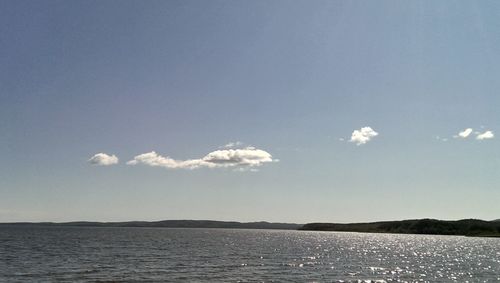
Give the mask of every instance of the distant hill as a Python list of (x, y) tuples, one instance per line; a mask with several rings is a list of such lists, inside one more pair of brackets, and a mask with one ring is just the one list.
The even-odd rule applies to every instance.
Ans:
[(124, 227), (179, 228), (221, 228), (244, 229), (270, 229), (293, 230), (326, 231), (360, 232), (381, 233), (424, 234), (449, 235), (482, 236), (500, 237), (500, 220), (487, 221), (472, 219), (467, 219), (455, 221), (449, 221), (430, 219), (418, 219), (414, 220), (389, 221), (366, 223), (351, 223), (347, 224), (333, 223), (310, 223), (305, 225), (289, 223), (253, 222), (220, 221), (206, 220), (174, 220), (152, 221), (105, 222), (93, 222), (81, 221), (57, 223), (55, 222), (32, 222), (0, 223), (0, 226), (50, 226), (59, 227), (63, 226), (72, 227)]
[(164, 220), (162, 221), (140, 221), (118, 222), (90, 222), (84, 221), (59, 223), (49, 222), (40, 222), (36, 223), (32, 222), (2, 223), (0, 225), (14, 225), (19, 226), (26, 225), (49, 226), (67, 226), (90, 227), (154, 227), (177, 228), (228, 228), (251, 229), (274, 229), (295, 230), (301, 227), (302, 224), (279, 223), (261, 222), (246, 222), (224, 221), (200, 220)]
[(467, 219), (455, 221), (449, 221), (430, 219), (419, 219), (415, 220), (389, 221), (382, 222), (362, 223), (339, 224), (335, 223), (308, 223), (298, 229), (301, 230), (324, 231), (366, 232), (383, 233), (423, 234), (455, 235), (474, 236), (489, 236), (500, 237), (500, 221), (487, 221), (472, 219)]

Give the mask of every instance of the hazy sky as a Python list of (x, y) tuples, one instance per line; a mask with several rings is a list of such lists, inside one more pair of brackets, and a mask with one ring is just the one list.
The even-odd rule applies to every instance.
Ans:
[(295, 222), (327, 221), (346, 222), (430, 217), (446, 219), (473, 218), (500, 219), (500, 137), (495, 137), (500, 128), (500, 6), (497, 1), (7, 1), (0, 1), (0, 221), (28, 221), (206, 219), (250, 221), (259, 220)]

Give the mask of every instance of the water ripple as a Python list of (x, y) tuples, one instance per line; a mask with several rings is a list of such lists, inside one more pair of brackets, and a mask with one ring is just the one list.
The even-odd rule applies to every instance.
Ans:
[(500, 239), (447, 236), (343, 233), (294, 231), (252, 230), (136, 228), (42, 227), (1, 227), (0, 235), (0, 282), (52, 281), (65, 282), (128, 282), (132, 281), (155, 282), (194, 282), (199, 281), (220, 282), (378, 282), (500, 282)]

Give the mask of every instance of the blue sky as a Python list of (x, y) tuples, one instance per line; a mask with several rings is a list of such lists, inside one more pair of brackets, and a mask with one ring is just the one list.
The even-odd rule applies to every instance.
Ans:
[[(296, 222), (326, 221), (347, 222), (432, 217), (446, 219), (473, 218), (500, 219), (500, 154), (497, 133), (500, 129), (500, 47), (500, 4), (496, 1), (63, 1), (1, 1), (0, 12), (0, 221), (25, 221), (207, 219), (251, 221), (258, 220)], [(88, 160), (98, 152), (116, 156), (118, 164), (99, 165)], [(230, 149), (223, 145), (240, 141)], [(459, 132), (471, 133), (464, 139)], [(139, 156), (155, 151), (145, 159)]]

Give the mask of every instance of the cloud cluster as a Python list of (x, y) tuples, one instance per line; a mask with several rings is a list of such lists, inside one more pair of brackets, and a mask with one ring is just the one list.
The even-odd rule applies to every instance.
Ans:
[(162, 167), (172, 169), (195, 169), (203, 167), (211, 168), (226, 167), (257, 167), (270, 162), (274, 162), (278, 160), (273, 160), (272, 155), (263, 150), (251, 147), (240, 149), (231, 149), (217, 150), (209, 153), (203, 157), (198, 159), (178, 160), (172, 158), (168, 156), (164, 157), (153, 151), (135, 156), (134, 159), (127, 162), (128, 165), (134, 165), (141, 164), (156, 167)]
[[(271, 154), (266, 151), (254, 147), (236, 148), (244, 144), (241, 142), (231, 142), (219, 148), (219, 150), (213, 151), (198, 159), (177, 160), (167, 156), (163, 156), (153, 151), (137, 155), (125, 164), (130, 165), (136, 165), (140, 164), (155, 167), (162, 167), (170, 169), (186, 169), (209, 168), (224, 168), (233, 167), (241, 171), (253, 171), (258, 167), (266, 163), (275, 162), (280, 161), (273, 158)], [(368, 126), (358, 130), (354, 130), (349, 141), (359, 146), (367, 143), (380, 134)], [(107, 166), (117, 164), (119, 160), (117, 156), (104, 153), (97, 153), (88, 160), (89, 164)], [(466, 128), (453, 137), (455, 138), (466, 139), (475, 134), (475, 140), (485, 140), (494, 138), (494, 134), (490, 129), (482, 133), (476, 132), (471, 128)], [(448, 141), (448, 138), (442, 138), (438, 136), (436, 139), (442, 141)], [(344, 141), (344, 138), (340, 138), (339, 141)]]
[(379, 135), (379, 134), (370, 127), (364, 127), (358, 130), (354, 130), (351, 136), (350, 141), (356, 143), (357, 146), (365, 144), (371, 140), (373, 138)]
[[(480, 132), (474, 132), (474, 133), (476, 136), (475, 140), (480, 140), (493, 139), (494, 137), (494, 133), (490, 130), (488, 130), (482, 133)], [(467, 128), (462, 131), (460, 131), (456, 136), (455, 134), (454, 138), (466, 139), (469, 138), (472, 134), (473, 133), (473, 129), (471, 128)]]
[(118, 157), (114, 155), (109, 155), (105, 153), (97, 153), (88, 160), (89, 163), (93, 165), (106, 166), (117, 164), (119, 161)]

